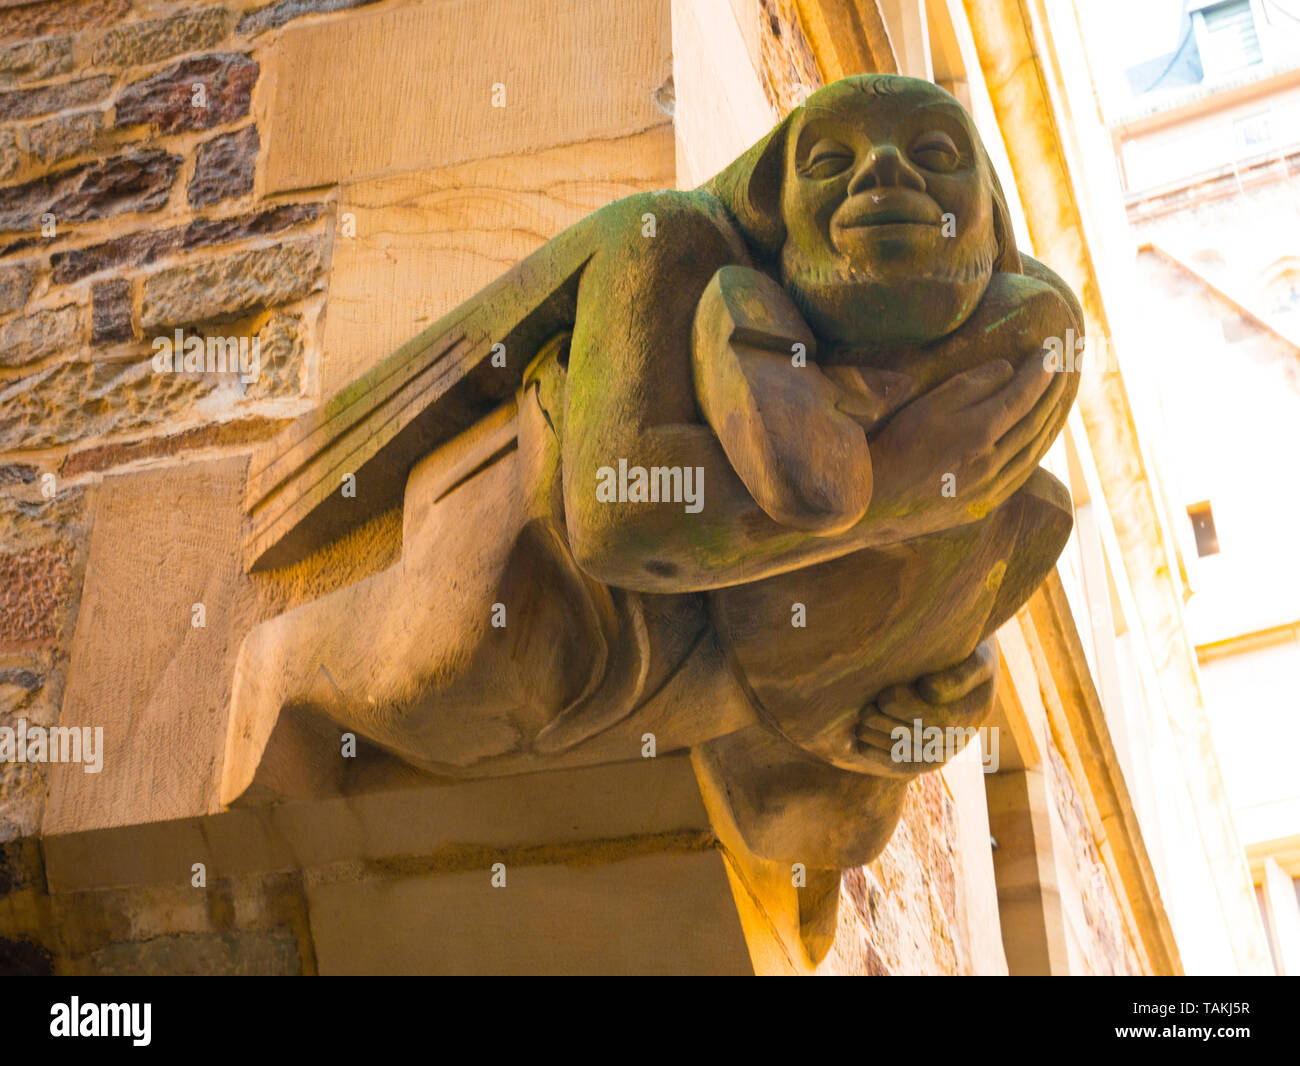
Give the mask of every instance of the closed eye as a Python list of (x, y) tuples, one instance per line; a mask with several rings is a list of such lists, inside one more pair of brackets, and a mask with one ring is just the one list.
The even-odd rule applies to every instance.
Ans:
[(819, 180), (823, 180), (834, 177), (842, 173), (852, 165), (854, 157), (852, 151), (839, 142), (824, 140), (816, 143), (810, 151), (801, 172), (805, 176)]
[(949, 135), (937, 129), (920, 134), (912, 143), (908, 152), (910, 158), (919, 165), (928, 170), (942, 172), (956, 170), (962, 163), (962, 155)]

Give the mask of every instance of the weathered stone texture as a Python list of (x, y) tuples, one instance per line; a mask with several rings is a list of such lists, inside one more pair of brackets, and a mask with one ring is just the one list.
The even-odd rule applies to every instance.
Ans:
[(86, 151), (93, 145), (103, 125), (103, 113), (96, 111), (87, 111), (58, 116), (31, 128), (25, 134), (27, 150), (43, 164), (54, 163)]
[[(118, 127), (152, 123), (163, 133), (207, 129), (237, 120), (248, 113), (252, 88), (259, 71), (258, 62), (243, 54), (218, 54), (186, 60), (162, 72), (128, 86), (118, 97), (115, 123)], [(195, 84), (204, 86), (204, 101), (196, 107)]]
[(304, 15), (324, 13), (350, 9), (377, 2), (377, 0), (279, 0), (279, 2), (265, 6), (243, 17), (237, 27), (240, 34), (255, 34), (280, 27), (291, 20)]
[(61, 545), (45, 545), (22, 553), (0, 554), (0, 651), (51, 645), (58, 635), (58, 622), (65, 612), (61, 608), (67, 597), (67, 584), (71, 561), (69, 548)]
[(162, 60), (185, 52), (201, 50), (217, 45), (228, 35), (234, 18), (233, 13), (223, 8), (210, 9), (128, 24), (112, 29), (97, 41), (91, 52), (92, 64), (128, 66), (142, 65)]
[(20, 158), (17, 146), (17, 139), (16, 132), (11, 129), (0, 129), (0, 180), (8, 178), (19, 168)]
[(107, 76), (99, 76), (43, 87), (0, 93), (0, 121), (11, 121), (29, 118), (105, 100), (113, 81)]
[(31, 39), (63, 33), (72, 33), (117, 22), (129, 13), (132, 0), (49, 0), (43, 3), (27, 4), (0, 9), (0, 42)]
[(272, 315), (258, 335), (260, 340), (260, 372), (249, 393), (258, 398), (295, 396), (301, 392), (305, 355), (302, 317), (278, 313)]
[(47, 79), (69, 71), (73, 66), (72, 37), (63, 36), (21, 42), (0, 49), (0, 85), (8, 85), (21, 82)]
[(47, 357), (58, 352), (70, 350), (81, 340), (81, 309), (73, 304), (56, 309), (38, 311), (0, 324), (0, 367), (9, 368), (18, 367)]
[(45, 889), (43, 866), (39, 845), (36, 840), (10, 840), (0, 844), (0, 899), (14, 892), (27, 888)]
[(41, 448), (123, 432), (155, 428), (194, 418), (195, 403), (225, 388), (232, 404), (243, 395), (230, 376), (155, 373), (147, 353), (137, 362), (76, 362), (56, 364), (0, 390), (0, 450)]
[(759, 71), (765, 95), (781, 115), (787, 113), (823, 84), (812, 47), (804, 35), (793, 0), (760, 0)]
[(131, 287), (127, 279), (111, 279), (92, 285), (92, 343), (105, 344), (130, 340), (133, 336), (131, 321)]
[[(0, 463), (0, 486), (23, 484), (29, 484), (35, 481), (38, 472), (36, 467), (23, 463)], [(2, 671), (0, 671), (0, 682), (2, 682)]]
[(52, 279), (55, 284), (65, 285), (102, 271), (151, 264), (159, 258), (184, 247), (185, 226), (168, 229), (136, 232), (85, 248), (53, 253), (51, 257)]
[(292, 226), (313, 221), (321, 215), (324, 206), (319, 204), (287, 204), (260, 211), (221, 219), (198, 219), (185, 228), (183, 246), (187, 248), (222, 243), (254, 236), (264, 236), (280, 232)]
[(1096, 847), (1087, 815), (1073, 779), (1055, 744), (1048, 743), (1047, 762), (1056, 814), (1063, 828), (1062, 838), (1070, 843), (1074, 868), (1074, 880), (1078, 888), (1084, 926), (1076, 932), (1087, 973), (1095, 975), (1140, 975), (1141, 970), (1105, 864)]
[(303, 239), (280, 246), (237, 253), (219, 258), (167, 268), (145, 279), (141, 318), (142, 330), (149, 331), (237, 316), (255, 309), (286, 303), (304, 296), (317, 284), (322, 265), (322, 249), (319, 241)]
[(0, 976), (49, 976), (53, 974), (53, 963), (49, 951), (32, 941), (15, 939), (0, 938)]
[(35, 273), (34, 266), (29, 263), (0, 268), (0, 314), (8, 313), (22, 308), (30, 294), (34, 281)]
[(143, 941), (114, 944), (96, 951), (92, 956), (95, 973), (105, 975), (156, 975), (179, 976), (222, 975), (297, 975), (302, 971), (296, 938), (290, 929), (282, 927), (268, 931), (244, 931), (226, 934), (187, 934), (158, 937)]
[[(56, 724), (58, 716), (57, 700), (63, 679), (48, 683), (53, 650), (47, 648), (14, 654), (11, 650), (0, 652), (6, 660), (24, 659), (41, 667), (37, 669), (7, 669), (0, 672), (0, 724), (13, 726), (19, 716), (40, 727)], [(0, 762), (0, 841), (16, 842), (20, 838), (33, 836), (38, 832), (47, 785), (46, 766), (42, 764)], [(12, 890), (20, 890), (40, 883), (30, 871), (17, 870), (11, 865), (8, 870), (0, 870), (0, 899), (4, 894), (4, 882), (8, 880)], [(70, 597), (76, 590), (69, 581), (66, 588)], [(0, 939), (11, 931), (0, 928)], [(0, 961), (0, 974), (5, 971)]]
[[(152, 366), (152, 349), (144, 350), (136, 361), (77, 361), (56, 363), (0, 388), (0, 452), (51, 447), (113, 435), (166, 432), (221, 418), (224, 412), (232, 412), (249, 399), (298, 395), (306, 349), (302, 319), (299, 315), (272, 314), (260, 328), (260, 371), (258, 379), (246, 385), (235, 372), (158, 372)], [(259, 424), (221, 440), (239, 440), (258, 435)], [(209, 331), (215, 336), (224, 335), (219, 327)], [(0, 521), (0, 546), (3, 542), (4, 526)], [(169, 454), (165, 447), (157, 454)]]
[(36, 839), (14, 839), (0, 846), (0, 902), (7, 896), (14, 906), (0, 905), (0, 975), (9, 959), (33, 972), (69, 975), (114, 974), (182, 976), (227, 974), (290, 975), (315, 973), (314, 952), (301, 874), (282, 874), (212, 880), (202, 889), (191, 887), (187, 876), (178, 883), (50, 895), (40, 845)]
[(259, 147), (258, 133), (254, 125), (236, 132), (220, 136), (199, 146), (196, 157), (194, 174), (188, 187), (188, 198), (191, 205), (197, 208), (226, 199), (248, 195), (253, 189), (256, 160)]
[(25, 230), (38, 228), (43, 214), (52, 213), (57, 223), (94, 220), (132, 211), (148, 212), (159, 209), (166, 203), (181, 161), (181, 157), (156, 149), (127, 152), (108, 160), (75, 167), (16, 186), (0, 190), (0, 230)]
[(0, 673), (0, 686), (8, 688), (15, 688), (27, 692), (34, 692), (40, 689), (44, 683), (44, 677), (35, 671), (17, 668), (1, 668)]
[(321, 215), (322, 206), (313, 204), (293, 204), (221, 219), (199, 219), (187, 225), (160, 230), (133, 233), (105, 242), (51, 255), (53, 282), (66, 285), (101, 271), (148, 265), (173, 252), (280, 232), (299, 223), (312, 221)]
[(824, 970), (834, 973), (879, 976), (894, 974), (948, 975), (972, 972), (965, 919), (957, 901), (958, 863), (956, 852), (957, 828), (952, 803), (938, 774), (922, 775), (909, 789), (900, 825), (882, 854), (867, 867), (844, 871), (841, 893), (839, 931)]

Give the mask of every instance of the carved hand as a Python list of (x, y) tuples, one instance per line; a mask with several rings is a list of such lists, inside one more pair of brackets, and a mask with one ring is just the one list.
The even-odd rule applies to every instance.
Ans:
[[(924, 761), (912, 742), (918, 720), (922, 730), (935, 726), (946, 732), (950, 727), (973, 729), (985, 721), (992, 710), (997, 657), (994, 639), (988, 638), (980, 643), (968, 658), (949, 668), (923, 676), (912, 683), (892, 686), (879, 693), (860, 713), (856, 737), (858, 754), (868, 772), (878, 776), (908, 778), (938, 766), (934, 761)], [(955, 733), (952, 751), (945, 740), (944, 759), (960, 750), (973, 733)], [(909, 741), (900, 751), (911, 756), (910, 761), (894, 759), (900, 743), (893, 731), (905, 728)]]
[(1006, 501), (1028, 478), (1059, 432), (1077, 384), (1077, 374), (1048, 371), (1041, 357), (1043, 338), (1065, 320), (1066, 306), (1054, 290), (1031, 279), (1018, 279), (1029, 292), (1005, 315), (986, 325), (983, 313), (928, 356), (932, 364), (946, 355), (959, 366), (983, 354), (986, 360), (953, 376), (898, 410), (870, 440), (876, 485), (866, 521), (894, 522), (911, 537), (976, 521)]

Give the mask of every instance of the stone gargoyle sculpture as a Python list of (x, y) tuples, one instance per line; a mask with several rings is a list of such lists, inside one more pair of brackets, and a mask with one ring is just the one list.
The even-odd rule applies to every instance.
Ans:
[(895, 760), (891, 732), (898, 725), (978, 726), (991, 711), (996, 657), (991, 636), (1049, 573), (1072, 528), (1069, 493), (1038, 464), (1065, 422), (1079, 376), (1044, 365), (1045, 340), (1084, 330), (1080, 305), (1056, 274), (1017, 251), (1003, 193), (971, 120), (956, 100), (930, 82), (867, 74), (816, 91), (760, 142), (700, 189), (633, 195), (594, 212), (416, 338), (256, 457), (250, 470), (248, 565), (268, 569), (300, 558), (382, 511), (402, 506), (402, 557), (395, 565), (256, 626), (238, 655), (222, 793), (228, 803), (249, 788), (276, 722), (287, 709), (322, 716), (423, 770), (459, 778), (637, 759), (650, 733), (659, 754), (691, 748), (723, 782), (736, 826), (757, 856), (833, 872), (874, 858), (893, 832), (909, 780), (936, 764)]

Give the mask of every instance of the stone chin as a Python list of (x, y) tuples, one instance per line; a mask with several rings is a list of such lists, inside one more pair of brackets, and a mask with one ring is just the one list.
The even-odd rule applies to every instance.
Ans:
[[(788, 242), (782, 254), (782, 281), (819, 338), (856, 348), (880, 350), (932, 342), (955, 331), (973, 312), (991, 279), (993, 254), (982, 255), (957, 270), (948, 262), (933, 263), (934, 256), (919, 256), (916, 239), (891, 232), (905, 227), (870, 227), (878, 233), (855, 231), (851, 239), (843, 241), (847, 254), (830, 261), (809, 259)], [(932, 259), (927, 270), (918, 270), (918, 260)], [(855, 264), (869, 262), (870, 268)]]

